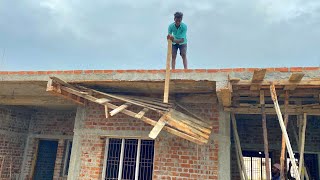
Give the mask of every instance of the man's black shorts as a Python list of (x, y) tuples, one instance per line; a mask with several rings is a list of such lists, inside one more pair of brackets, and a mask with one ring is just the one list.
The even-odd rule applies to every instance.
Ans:
[(172, 47), (172, 55), (177, 55), (177, 53), (178, 49), (179, 49), (181, 57), (182, 55), (186, 55), (187, 51), (187, 44), (173, 44)]

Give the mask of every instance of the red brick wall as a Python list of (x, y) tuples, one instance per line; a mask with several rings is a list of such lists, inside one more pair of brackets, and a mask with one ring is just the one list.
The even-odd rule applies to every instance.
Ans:
[[(16, 177), (19, 174), (23, 157), (24, 147), (26, 140), (26, 136), (30, 119), (30, 116), (26, 112), (20, 111), (17, 109), (13, 109), (4, 107), (0, 107), (0, 179), (7, 179)], [(3, 168), (2, 165), (2, 160), (3, 162)]]
[[(144, 70), (140, 69), (142, 70), (66, 70), (38, 71), (0, 71), (0, 75), (40, 75), (61, 74), (111, 74), (118, 73), (116, 74), (123, 73), (165, 73), (165, 69), (157, 70)], [(259, 68), (226, 68), (222, 69), (185, 69), (187, 70), (181, 69), (177, 69), (170, 71), (173, 73), (182, 73), (180, 72), (189, 73), (208, 73), (229, 72), (252, 72), (256, 69), (261, 69)], [(318, 67), (268, 67), (270, 68), (266, 68), (268, 72), (293, 72), (312, 71), (316, 71), (320, 70), (320, 68)]]
[[(218, 142), (211, 139), (207, 145), (201, 146), (165, 132), (162, 132), (156, 140), (155, 143), (154, 170), (154, 179), (210, 179), (218, 179)], [(115, 130), (120, 131), (124, 131), (130, 134), (130, 132), (149, 131), (153, 128), (152, 127), (141, 121), (120, 113), (106, 120), (103, 106), (89, 103), (86, 109), (86, 116), (82, 126), (86, 130), (103, 130), (110, 131)], [(100, 138), (98, 135), (88, 134), (81, 136), (81, 160), (80, 175), (78, 179), (86, 180), (93, 179), (100, 179), (102, 174), (103, 168), (102, 170), (105, 150), (105, 140)], [(214, 127), (214, 133), (218, 133), (219, 129), (219, 114), (217, 108), (214, 104), (188, 104), (190, 105), (185, 105), (189, 110), (209, 120)], [(152, 114), (149, 113), (145, 116), (157, 119), (160, 117), (156, 113)], [(140, 109), (130, 109), (136, 112)]]
[[(66, 111), (52, 110), (38, 110), (32, 114), (31, 119), (30, 125), (29, 129), (30, 133), (40, 135), (73, 135), (74, 122), (75, 118), (75, 110)], [(63, 166), (63, 157), (66, 144), (65, 140), (61, 139), (54, 139), (59, 141), (58, 146), (56, 161), (54, 173), (54, 180), (62, 179), (61, 174)], [(23, 171), (26, 179), (30, 177), (31, 173), (32, 161), (35, 155), (34, 155), (37, 145), (37, 139), (31, 137), (28, 145), (27, 156), (27, 161), (25, 167)]]
[[(257, 151), (264, 151), (261, 116), (257, 115), (238, 115), (237, 118), (237, 123), (238, 131), (241, 143), (242, 150)], [(269, 142), (269, 151), (272, 153), (273, 163), (279, 162), (280, 157), (282, 132), (280, 128), (278, 120), (276, 116), (268, 115), (267, 118), (268, 140)], [(307, 125), (306, 134), (305, 151), (315, 152), (319, 152), (320, 148), (320, 130), (319, 132), (320, 125), (320, 121), (319, 116), (308, 116), (308, 120)], [(233, 136), (232, 139), (231, 163), (232, 173), (232, 179), (240, 179), (238, 170), (237, 161), (235, 154), (235, 149), (233, 141)], [(297, 152), (297, 148), (296, 143), (291, 126), (288, 124), (288, 131), (289, 137), (293, 150)], [(298, 134), (298, 128), (296, 125), (296, 116), (289, 116), (289, 121), (294, 124)]]

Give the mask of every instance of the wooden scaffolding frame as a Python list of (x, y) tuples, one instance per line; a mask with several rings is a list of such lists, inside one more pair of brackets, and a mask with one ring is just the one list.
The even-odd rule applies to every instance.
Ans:
[[(264, 80), (267, 73), (267, 69), (258, 69), (253, 72), (252, 80), (242, 80), (238, 78), (229, 78), (227, 88), (223, 88), (217, 93), (219, 101), (223, 106), (225, 111), (231, 112), (232, 122), (235, 125), (235, 114), (262, 114), (262, 124), (265, 156), (266, 162), (269, 157), (266, 121), (266, 114), (277, 114), (282, 133), (282, 142), (280, 162), (281, 166), (281, 174), (282, 180), (285, 176), (284, 169), (285, 156), (286, 148), (290, 156), (290, 160), (292, 161), (293, 170), (300, 176), (296, 179), (301, 179), (305, 176), (308, 180), (310, 176), (306, 173), (301, 175), (301, 172), (307, 172), (303, 162), (304, 147), (305, 141), (305, 135), (307, 119), (307, 115), (320, 115), (320, 79), (304, 78), (305, 74), (301, 72), (292, 73), (288, 79), (272, 80)], [(300, 122), (299, 138), (297, 138), (298, 150), (301, 155), (299, 167), (295, 163), (292, 149), (288, 135), (287, 130), (288, 119), (289, 115), (301, 115), (302, 113), (304, 118)], [(235, 139), (237, 155), (237, 159), (240, 161), (239, 166), (241, 179), (246, 179), (243, 166), (241, 162), (243, 161), (241, 152), (241, 146), (239, 149), (240, 140)], [(268, 167), (269, 163), (266, 163), (266, 169), (267, 179), (270, 179), (269, 175), (271, 167)], [(237, 137), (237, 130), (233, 127), (235, 136)], [(282, 110), (284, 113), (284, 121), (282, 115)]]

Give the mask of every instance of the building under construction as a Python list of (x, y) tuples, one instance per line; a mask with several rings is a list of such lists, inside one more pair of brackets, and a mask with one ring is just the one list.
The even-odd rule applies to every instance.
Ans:
[(293, 162), (290, 174), (297, 179), (309, 179), (319, 180), (320, 162), (320, 67), (292, 67), (290, 68), (273, 68), (259, 69), (255, 68), (211, 69), (172, 70), (168, 90), (168, 103), (164, 103), (165, 70), (82, 70), (60, 71), (0, 71), (0, 179), (25, 179), (112, 180), (116, 179), (139, 180), (161, 179), (176, 180), (194, 179), (250, 180), (270, 179), (270, 170), (273, 163), (281, 163), (282, 177), (287, 176), (289, 162)]

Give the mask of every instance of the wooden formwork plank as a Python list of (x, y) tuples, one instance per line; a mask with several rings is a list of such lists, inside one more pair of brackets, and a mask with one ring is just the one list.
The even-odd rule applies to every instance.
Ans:
[[(296, 83), (300, 82), (304, 76), (304, 73), (292, 73), (290, 77), (289, 78), (289, 82)], [(286, 85), (284, 88), (284, 90), (295, 90), (297, 86), (297, 84), (292, 84), (294, 85)]]

